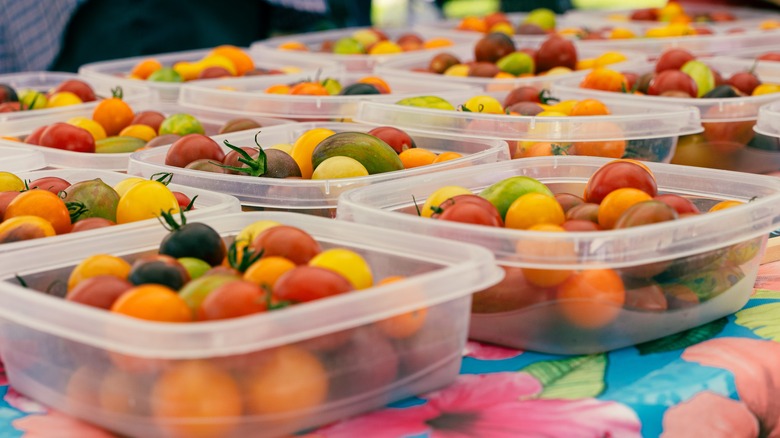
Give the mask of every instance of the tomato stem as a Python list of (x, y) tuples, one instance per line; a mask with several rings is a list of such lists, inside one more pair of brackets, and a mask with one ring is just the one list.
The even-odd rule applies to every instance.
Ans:
[(21, 286), (25, 288), (29, 288), (29, 287), (25, 280), (18, 274), (14, 274), (15, 279), (19, 282)]
[(543, 89), (538, 95), (540, 103), (544, 104), (548, 104), (548, 102), (554, 102), (556, 103), (561, 101), (557, 98), (552, 96), (550, 90), (548, 89)]
[(70, 201), (72, 202), (66, 202), (65, 204), (68, 210), (70, 217), (71, 223), (75, 223), (81, 216), (89, 211), (88, 207), (84, 204), (80, 202)]
[(243, 149), (232, 144), (227, 139), (222, 142), (229, 148), (239, 154), (238, 162), (246, 165), (248, 167), (231, 166), (215, 163), (219, 167), (237, 172), (243, 173), (252, 176), (259, 177), (265, 175), (267, 168), (267, 156), (257, 140), (257, 136), (261, 133), (259, 131), (255, 136), (256, 149), (258, 152), (258, 157), (254, 158)]
[(186, 212), (191, 211), (194, 207), (194, 203), (197, 198), (200, 195), (195, 195), (190, 201), (183, 211)]
[(418, 216), (421, 216), (421, 211), (414, 195), (412, 195), (413, 202)]
[(256, 253), (254, 249), (247, 246), (245, 246), (240, 258), (238, 258), (238, 250), (237, 243), (240, 241), (234, 241), (229, 247), (227, 256), (229, 265), (239, 272), (243, 273), (253, 264), (262, 257), (263, 251)]
[(176, 220), (172, 212), (174, 210), (172, 209), (165, 211), (161, 210), (160, 216), (157, 218), (164, 228), (170, 232), (178, 230), (186, 224), (186, 217), (184, 214), (184, 210), (180, 209), (179, 213), (180, 219), (180, 223), (176, 221)]
[(269, 311), (278, 310), (289, 306), (294, 303), (290, 301), (280, 301), (274, 302), (273, 298), (272, 289), (267, 283), (263, 283), (259, 286), (264, 290), (264, 298), (267, 310)]
[(119, 100), (123, 99), (123, 91), (120, 85), (115, 88), (111, 89), (112, 97), (114, 98), (121, 99)]
[(162, 184), (167, 186), (172, 181), (173, 173), (167, 172), (160, 172), (151, 175), (149, 180), (153, 180), (162, 183)]

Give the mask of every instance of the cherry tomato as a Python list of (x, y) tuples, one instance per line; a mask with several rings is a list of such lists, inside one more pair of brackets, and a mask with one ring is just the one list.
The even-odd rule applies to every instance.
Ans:
[(116, 223), (108, 219), (100, 217), (92, 217), (78, 220), (73, 226), (70, 232), (77, 232), (84, 231), (106, 227), (116, 225)]
[(535, 59), (536, 73), (544, 72), (556, 67), (566, 67), (572, 70), (576, 69), (577, 59), (577, 50), (572, 41), (558, 35), (553, 34), (543, 42), (537, 50)]
[(88, 278), (104, 275), (110, 275), (122, 279), (127, 279), (131, 266), (128, 262), (121, 258), (116, 256), (105, 254), (96, 254), (81, 261), (71, 272), (67, 282), (68, 290), (72, 290), (78, 284)]
[(135, 285), (125, 280), (112, 275), (100, 275), (88, 278), (80, 282), (70, 290), (68, 292), (65, 298), (70, 301), (77, 302), (91, 306), (110, 310), (115, 301), (123, 294)]
[(627, 228), (655, 223), (663, 222), (677, 219), (678, 215), (675, 209), (665, 203), (658, 201), (651, 200), (640, 202), (627, 209), (618, 219), (614, 225), (615, 229)]
[(370, 266), (366, 260), (359, 254), (351, 250), (344, 248), (332, 248), (321, 252), (311, 259), (307, 265), (320, 267), (332, 270), (348, 279), (354, 288), (359, 290), (368, 288), (373, 285), (373, 274)]
[(628, 90), (628, 82), (625, 76), (619, 72), (605, 68), (596, 68), (586, 75), (580, 84), (581, 88), (615, 92), (623, 92), (624, 90)]
[[(222, 163), (227, 166), (236, 167), (245, 167), (243, 162), (239, 162), (239, 158), (241, 158), (240, 152), (232, 150), (223, 157)], [(254, 158), (258, 157), (258, 150), (256, 147), (245, 146), (239, 148), (246, 152)], [(228, 169), (224, 169), (225, 172), (231, 174), (239, 174), (239, 172), (234, 170)]]
[(184, 266), (174, 258), (166, 255), (152, 255), (137, 259), (133, 264), (127, 278), (133, 285), (154, 284), (164, 285), (173, 290), (180, 290), (190, 279), (189, 274)]
[(126, 223), (158, 217), (161, 212), (177, 213), (180, 209), (178, 201), (171, 191), (163, 184), (157, 181), (148, 180), (138, 182), (128, 189), (126, 193), (120, 197), (117, 207), (116, 216), (118, 224)]
[(265, 300), (266, 292), (257, 284), (243, 280), (237, 280), (225, 283), (212, 290), (203, 300), (200, 304), (197, 315), (199, 320), (216, 320), (233, 318), (263, 312), (267, 310), (266, 299)]
[(685, 93), (690, 97), (697, 97), (698, 93), (698, 86), (692, 77), (685, 73), (679, 70), (667, 70), (656, 74), (650, 82), (647, 92), (648, 95), (661, 95), (665, 93), (679, 91)]
[(507, 228), (520, 229), (527, 229), (538, 224), (546, 224), (561, 225), (565, 220), (565, 214), (561, 206), (554, 197), (539, 193), (527, 193), (517, 198), (509, 207), (506, 214), (505, 225)]
[(41, 217), (51, 223), (52, 226), (57, 234), (62, 234), (70, 232), (72, 228), (70, 214), (66, 205), (62, 199), (57, 195), (49, 191), (38, 189), (33, 189), (21, 193), (13, 198), (7, 206), (4, 217), (6, 220), (18, 216), (25, 216), (29, 215)]
[(621, 277), (612, 269), (592, 269), (573, 274), (557, 288), (556, 298), (562, 313), (568, 321), (577, 326), (590, 329), (602, 327), (610, 323), (618, 316), (626, 298), (625, 287)]
[(496, 207), (489, 201), (481, 196), (469, 194), (455, 196), (446, 200), (433, 210), (437, 211), (430, 217), (439, 219), (457, 222), (468, 223), (490, 226), (503, 227), (504, 223)]
[(96, 100), (96, 96), (94, 90), (89, 84), (81, 80), (75, 79), (70, 79), (62, 82), (53, 89), (50, 94), (54, 94), (65, 91), (73, 93), (83, 102), (91, 102)]
[(668, 302), (663, 290), (659, 284), (651, 280), (633, 280), (625, 282), (626, 292), (626, 296), (624, 308), (642, 311), (647, 311), (662, 312), (668, 310)]
[(95, 153), (95, 140), (91, 133), (85, 129), (62, 122), (58, 122), (50, 125), (41, 133), (37, 145), (70, 151)]
[(353, 285), (346, 277), (330, 269), (313, 266), (299, 266), (286, 272), (278, 279), (273, 291), (274, 297), (281, 301), (288, 301), (299, 303), (311, 301), (341, 294), (353, 290)]
[(689, 199), (676, 194), (658, 194), (653, 199), (664, 203), (675, 209), (678, 215), (689, 214), (699, 214), (700, 211), (696, 205)]
[(188, 134), (178, 139), (171, 145), (166, 154), (165, 163), (167, 165), (178, 167), (184, 167), (191, 162), (200, 159), (209, 159), (218, 162), (224, 162), (225, 154), (221, 147), (213, 140), (208, 136), (201, 134)]
[(633, 188), (621, 188), (611, 192), (604, 198), (599, 206), (598, 217), (598, 224), (605, 229), (612, 229), (623, 214), (634, 205), (644, 201), (651, 200), (651, 196), (641, 190)]
[(132, 125), (137, 124), (145, 125), (150, 127), (154, 129), (155, 133), (159, 132), (159, 128), (162, 123), (166, 117), (165, 115), (157, 111), (148, 110), (146, 111), (140, 111), (135, 114), (130, 124)]
[(190, 206), (192, 200), (189, 196), (181, 192), (177, 191), (172, 191), (172, 192), (180, 208), (180, 209), (184, 209), (190, 207), (190, 211), (195, 209), (194, 205)]
[(134, 117), (134, 113), (128, 104), (122, 100), (122, 90), (118, 88), (112, 91), (113, 97), (102, 100), (95, 107), (93, 111), (92, 118), (103, 126), (108, 136), (113, 136), (118, 134), (121, 130), (130, 125)]
[(668, 70), (679, 70), (687, 62), (695, 59), (695, 57), (692, 53), (685, 49), (679, 48), (672, 48), (663, 52), (656, 61), (655, 72), (658, 73)]
[(416, 148), (416, 145), (413, 139), (405, 132), (397, 128), (388, 126), (381, 126), (368, 131), (368, 134), (375, 136), (386, 143), (395, 150), (399, 154), (405, 150), (412, 148)]
[(746, 95), (750, 96), (753, 92), (762, 82), (755, 74), (749, 71), (744, 71), (733, 74), (726, 82)]
[(227, 253), (226, 246), (219, 233), (211, 227), (203, 223), (198, 222), (186, 223), (177, 227), (164, 237), (159, 246), (158, 254), (168, 255), (174, 258), (191, 257), (205, 261), (212, 266), (216, 266), (221, 264)]
[(504, 99), (503, 104), (505, 108), (518, 103), (526, 102), (530, 102), (538, 104), (542, 102), (542, 92), (534, 86), (521, 86), (510, 91)]
[(28, 144), (36, 145), (40, 145), (40, 138), (43, 132), (47, 129), (49, 125), (45, 125), (39, 127), (34, 130), (28, 135), (25, 137), (24, 142)]
[(250, 247), (258, 254), (262, 251), (262, 257), (279, 256), (284, 257), (299, 265), (307, 264), (312, 258), (321, 252), (321, 248), (318, 242), (311, 237), (308, 233), (298, 228), (285, 225), (279, 225), (268, 228), (256, 236)]
[(574, 219), (569, 219), (564, 222), (561, 226), (564, 230), (572, 232), (589, 231), (598, 231), (602, 228), (595, 222), (590, 220)]
[(243, 279), (249, 281), (262, 287), (267, 287), (273, 289), (279, 277), (286, 272), (292, 269), (296, 266), (293, 262), (283, 257), (275, 256), (261, 258), (247, 268), (243, 275)]
[(583, 204), (585, 201), (580, 197), (576, 195), (569, 193), (556, 193), (554, 196), (561, 206), (565, 214), (573, 207)]
[(616, 189), (629, 187), (636, 188), (645, 192), (651, 197), (657, 195), (657, 184), (653, 175), (643, 167), (633, 162), (621, 160), (607, 163), (592, 174), (587, 183), (584, 194), (586, 202), (599, 204), (611, 192)]
[(163, 285), (157, 284), (144, 284), (130, 289), (120, 296), (111, 307), (111, 311), (144, 320), (164, 322), (192, 322), (192, 313), (184, 300), (173, 290)]
[(598, 223), (598, 216), (599, 204), (591, 203), (585, 203), (574, 207), (573, 206), (570, 210), (566, 212), (565, 216), (566, 220), (583, 220)]

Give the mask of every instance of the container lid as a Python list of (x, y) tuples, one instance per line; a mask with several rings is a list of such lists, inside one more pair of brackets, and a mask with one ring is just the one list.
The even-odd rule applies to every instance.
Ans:
[[(638, 95), (579, 88), (581, 78), (569, 78), (555, 84), (555, 89), (571, 96), (590, 97), (601, 99), (611, 97), (641, 104), (648, 103), (663, 103), (675, 105), (693, 106), (699, 109), (702, 123), (715, 122), (726, 122), (755, 121), (758, 115), (758, 111), (761, 106), (780, 98), (780, 94), (775, 93), (755, 96), (751, 96), (727, 98), (681, 98), (661, 96)], [(780, 84), (780, 63), (755, 63), (749, 60), (725, 57), (715, 57), (711, 58), (700, 58), (701, 61), (718, 70), (721, 74), (725, 78), (736, 72), (752, 70), (755, 66), (754, 72), (763, 82)], [(640, 75), (654, 71), (654, 63), (646, 63), (641, 66), (628, 68), (620, 67), (613, 68), (618, 71), (633, 72)]]
[[(528, 141), (562, 141), (566, 142), (646, 139), (676, 136), (697, 133), (703, 131), (697, 107), (658, 103), (648, 104), (598, 96), (612, 113), (607, 116), (583, 116), (549, 117), (526, 116), (440, 110), (376, 102), (362, 102), (354, 121), (368, 124), (387, 124), (427, 132), (436, 132), (456, 135)], [(479, 94), (493, 97), (502, 103), (508, 91), (476, 93), (448, 93), (440, 96), (456, 106)], [(568, 92), (553, 91), (552, 95), (561, 100), (584, 98)]]
[[(126, 171), (130, 153), (84, 153), (26, 144), (0, 138), (0, 146), (12, 146), (21, 147), (43, 154), (48, 166), (58, 168), (87, 168)], [(187, 113), (197, 118), (201, 123), (208, 134), (216, 134), (217, 130), (226, 122), (232, 119), (246, 117), (250, 118), (264, 126), (269, 126), (292, 123), (286, 120), (262, 117), (236, 111), (216, 110), (189, 107), (173, 103), (146, 103), (133, 107), (134, 111), (152, 110), (161, 112), (166, 116), (178, 113)], [(91, 117), (92, 110), (81, 110), (83, 111), (65, 115), (59, 114), (15, 124), (5, 135), (18, 136), (25, 136), (38, 127), (58, 122), (63, 122), (75, 116)]]
[(757, 123), (754, 127), (754, 131), (760, 134), (776, 137), (780, 137), (780, 101), (777, 101), (764, 105), (759, 110)]
[(42, 118), (61, 116), (67, 114), (81, 113), (87, 111), (91, 112), (97, 105), (101, 99), (112, 97), (112, 89), (121, 85), (123, 99), (132, 106), (144, 104), (152, 99), (152, 95), (148, 88), (141, 86), (136, 82), (122, 84), (118, 81), (100, 81), (68, 72), (57, 72), (35, 71), (30, 72), (7, 74), (0, 75), (0, 84), (5, 84), (10, 86), (18, 92), (23, 89), (32, 89), (45, 93), (67, 80), (76, 79), (86, 82), (92, 87), (98, 100), (74, 105), (24, 111), (0, 112), (0, 135), (5, 135), (17, 129), (19, 124), (35, 123)]
[[(243, 175), (228, 175), (164, 165), (168, 147), (163, 146), (137, 152), (131, 156), (127, 173), (146, 177), (159, 172), (173, 172), (173, 181), (185, 185), (209, 189), (231, 194), (239, 198), (244, 205), (295, 210), (306, 209), (335, 208), (340, 194), (349, 189), (379, 182), (400, 179), (415, 175), (429, 174), (453, 168), (509, 159), (509, 152), (506, 142), (501, 140), (470, 138), (459, 138), (443, 135), (420, 134), (407, 130), (417, 146), (436, 152), (448, 150), (462, 153), (462, 158), (415, 168), (360, 177), (324, 180), (264, 178), (256, 178)], [(308, 130), (316, 128), (327, 128), (336, 132), (353, 131), (367, 132), (375, 127), (353, 123), (308, 122), (270, 127), (261, 131), (257, 139), (264, 148), (280, 143), (294, 143), (297, 138)], [(224, 139), (237, 146), (255, 145), (255, 132), (246, 131), (212, 137), (222, 146)]]
[(186, 324), (175, 324), (145, 321), (119, 315), (31, 291), (18, 285), (12, 277), (16, 274), (22, 276), (73, 266), (88, 256), (98, 253), (122, 255), (154, 250), (168, 231), (161, 226), (115, 233), (109, 238), (85, 238), (76, 245), (49, 245), (43, 258), (39, 248), (16, 252), (13, 263), (2, 263), (0, 269), (0, 314), (4, 320), (30, 327), (49, 334), (111, 351), (143, 357), (180, 359), (212, 357), (244, 353), (284, 345), (367, 324), (417, 309), (464, 298), (499, 281), (504, 272), (495, 265), (491, 252), (476, 246), (368, 226), (291, 213), (269, 212), (247, 212), (200, 219), (224, 236), (230, 236), (256, 221), (271, 220), (302, 229), (321, 242), (359, 250), (376, 263), (399, 262), (425, 264), (431, 271), (395, 282), (271, 312), (227, 320)]
[[(352, 36), (357, 31), (368, 29), (364, 27), (349, 28), (276, 37), (256, 42), (251, 45), (250, 50), (253, 56), (258, 57), (276, 53), (284, 53), (299, 59), (321, 60), (337, 63), (348, 71), (371, 72), (378, 63), (392, 59), (402, 59), (408, 56), (419, 53), (419, 51), (387, 54), (337, 54), (320, 51), (322, 44), (327, 41), (336, 41), (341, 38)], [(415, 34), (421, 37), (424, 41), (435, 38), (448, 38), (454, 45), (463, 44), (472, 44), (476, 40), (470, 35), (453, 35), (448, 32), (440, 32), (434, 29), (414, 28), (394, 28), (380, 29), (389, 39), (394, 40), (405, 34)], [(309, 51), (280, 50), (279, 45), (293, 42), (301, 43), (307, 47)]]
[[(303, 73), (283, 76), (272, 76), (204, 81), (185, 85), (181, 90), (179, 102), (189, 107), (202, 108), (219, 108), (272, 117), (290, 118), (298, 120), (317, 119), (341, 119), (353, 117), (356, 113), (359, 102), (367, 100), (376, 101), (395, 101), (404, 97), (450, 90), (471, 90), (470, 86), (434, 82), (428, 83), (408, 78), (390, 77), (385, 80), (391, 89), (391, 94), (371, 95), (295, 95), (266, 93), (264, 89), (277, 84), (291, 84), (301, 81), (311, 81), (314, 77), (310, 74)], [(362, 78), (375, 75), (368, 73), (333, 71), (324, 71), (315, 76), (320, 80), (331, 78), (337, 80), (343, 87), (355, 83)]]
[(16, 173), (40, 169), (46, 167), (46, 162), (44, 154), (38, 151), (28, 149), (24, 147), (15, 147), (2, 145), (0, 148), (0, 155), (2, 158), (0, 161), (0, 171)]
[[(173, 102), (177, 100), (179, 91), (184, 83), (145, 81), (128, 78), (129, 74), (133, 67), (140, 61), (151, 58), (157, 59), (164, 66), (171, 66), (177, 62), (182, 61), (193, 62), (202, 59), (212, 49), (200, 49), (198, 50), (138, 56), (116, 60), (95, 62), (86, 64), (80, 67), (79, 74), (97, 81), (106, 81), (126, 85), (131, 85), (144, 87), (152, 92), (152, 97), (164, 101)], [(336, 63), (327, 60), (308, 57), (290, 57), (286, 53), (255, 55), (247, 51), (252, 58), (256, 68), (287, 71), (308, 72), (312, 74), (321, 69), (340, 69)]]

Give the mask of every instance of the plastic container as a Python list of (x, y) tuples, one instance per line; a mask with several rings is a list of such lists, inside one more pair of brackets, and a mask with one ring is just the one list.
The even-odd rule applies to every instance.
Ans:
[(123, 99), (133, 106), (146, 103), (152, 98), (151, 92), (146, 88), (134, 83), (125, 84), (118, 81), (99, 81), (78, 75), (74, 73), (36, 71), (0, 75), (0, 84), (8, 85), (18, 92), (24, 89), (32, 89), (45, 93), (67, 80), (76, 79), (86, 82), (92, 87), (98, 100), (74, 105), (25, 111), (0, 112), (0, 132), (7, 132), (17, 124), (52, 116), (60, 116), (94, 109), (100, 99), (112, 96), (112, 89), (121, 84)]
[[(372, 55), (368, 54), (337, 54), (320, 51), (322, 44), (329, 41), (334, 42), (344, 37), (351, 37), (356, 31), (365, 30), (370, 28), (349, 28), (276, 37), (256, 42), (251, 45), (250, 52), (253, 57), (262, 57), (282, 53), (298, 59), (318, 60), (330, 62), (335, 62), (346, 70), (352, 72), (371, 72), (378, 63), (391, 59), (402, 59), (415, 53), (411, 52)], [(470, 35), (459, 36), (439, 32), (432, 29), (424, 29), (413, 27), (409, 28), (380, 29), (389, 39), (394, 41), (405, 34), (416, 34), (425, 41), (435, 38), (447, 38), (455, 45), (472, 43), (476, 40)], [(308, 51), (283, 50), (278, 48), (282, 44), (296, 42), (308, 47)]]
[[(490, 91), (497, 91), (510, 90), (523, 85), (535, 86), (539, 88), (549, 88), (554, 83), (569, 78), (579, 78), (585, 76), (589, 70), (582, 70), (559, 74), (497, 79), (493, 78), (453, 76), (438, 74), (426, 71), (434, 56), (444, 53), (448, 53), (457, 57), (463, 63), (474, 60), (474, 44), (443, 48), (414, 54), (381, 62), (375, 69), (375, 74), (387, 78), (403, 78), (421, 83), (452, 84), (465, 85)], [(592, 50), (576, 42), (576, 47), (579, 59), (595, 58), (613, 49), (600, 49)], [(612, 66), (641, 65), (644, 61), (644, 55), (630, 52), (622, 52), (628, 60)], [(516, 41), (517, 50), (525, 47), (538, 48), (541, 42), (525, 42), (521, 43)]]
[(0, 161), (0, 171), (11, 172), (21, 172), (39, 169), (46, 167), (46, 161), (44, 156), (41, 152), (11, 147), (0, 146), (0, 157), (3, 157)]
[[(84, 153), (26, 144), (0, 138), (0, 146), (13, 147), (36, 151), (42, 153), (50, 167), (61, 168), (87, 168), (126, 171), (130, 153)], [(264, 126), (269, 126), (292, 123), (286, 120), (261, 117), (235, 111), (213, 110), (206, 108), (192, 108), (174, 103), (157, 102), (132, 107), (134, 111), (152, 110), (161, 112), (167, 116), (179, 113), (187, 113), (197, 118), (203, 126), (207, 135), (216, 134), (221, 126), (231, 119), (249, 117)], [(57, 122), (64, 122), (73, 117), (80, 116), (92, 118), (92, 110), (87, 110), (66, 115), (59, 115), (16, 123), (7, 127), (8, 131), (1, 132), (0, 134), (22, 138), (31, 133), (35, 128)]]
[[(632, 158), (649, 161), (667, 162), (671, 159), (679, 136), (697, 133), (702, 131), (698, 110), (694, 107), (657, 104), (644, 104), (630, 103), (623, 100), (605, 98), (601, 100), (612, 113), (608, 116), (539, 117), (438, 110), (375, 102), (363, 102), (355, 119), (361, 123), (377, 125), (389, 124), (401, 128), (433, 133), (442, 133), (464, 137), (481, 137), (507, 140), (515, 158), (543, 154), (533, 151), (536, 143), (553, 143), (549, 154), (568, 155), (588, 155), (596, 153), (615, 158)], [(446, 99), (456, 107), (479, 93), (449, 93)], [(503, 103), (508, 92), (485, 93)], [(566, 93), (558, 93), (553, 90), (552, 96), (564, 101), (571, 97)], [(582, 152), (578, 152), (578, 145), (582, 148)]]
[[(421, 23), (414, 27), (423, 30), (429, 30), (434, 31), (442, 35), (450, 35), (454, 37), (460, 37), (469, 36), (473, 37), (475, 41), (482, 37), (484, 33), (478, 31), (459, 29), (458, 27), (464, 18), (453, 18), (451, 19), (445, 19), (427, 23)], [(579, 27), (581, 25), (575, 20), (569, 20), (567, 15), (556, 15), (556, 20), (555, 25), (556, 30)], [(513, 12), (511, 13), (504, 13), (516, 31), (529, 14), (524, 12)], [(527, 42), (542, 42), (548, 35), (527, 34), (515, 34), (517, 38)]]
[[(532, 158), (451, 171), (426, 178), (410, 178), (394, 183), (361, 188), (343, 194), (339, 201), (338, 219), (409, 231), (419, 235), (437, 236), (480, 245), (493, 251), (497, 261), (507, 272), (505, 280), (497, 286), (475, 294), (470, 331), (471, 339), (553, 354), (585, 354), (606, 351), (652, 340), (700, 325), (739, 310), (750, 297), (769, 232), (777, 228), (780, 220), (780, 179), (760, 175), (672, 165), (663, 163), (646, 163), (655, 175), (660, 193), (673, 193), (690, 198), (703, 212), (721, 200), (738, 200), (747, 204), (732, 209), (633, 228), (603, 231), (549, 233), (471, 225), (418, 217), (412, 202), (412, 195), (420, 205), (437, 189), (450, 185), (464, 186), (477, 193), (494, 183), (519, 175), (530, 176), (544, 183), (555, 193), (582, 194), (588, 178), (608, 159), (569, 156)], [(640, 303), (634, 308), (580, 299), (556, 299), (556, 289), (530, 286), (526, 269), (542, 270), (548, 278), (567, 271), (613, 270), (621, 276), (628, 296), (626, 303)], [(659, 285), (666, 297), (667, 307), (644, 305), (659, 294)]]
[[(119, 232), (141, 228), (156, 228), (161, 226), (158, 220), (151, 219), (124, 224), (120, 224), (108, 227), (65, 234), (44, 238), (5, 243), (0, 244), (0, 259), (3, 265), (12, 261), (12, 253), (17, 251), (60, 243), (77, 246), (81, 244), (82, 239), (99, 238), (105, 238), (114, 235)], [(237, 212), (241, 210), (240, 204), (236, 198), (232, 196), (207, 190), (172, 184), (168, 184), (170, 190), (182, 192), (191, 199), (195, 196), (194, 209), (186, 213), (188, 220), (199, 220), (207, 217), (216, 216)], [(98, 178), (112, 187), (129, 177), (125, 174), (103, 170), (87, 169), (48, 169), (26, 172), (14, 173), (25, 181), (32, 181), (44, 177), (60, 177), (73, 184)]]
[[(704, 130), (701, 135), (685, 136), (680, 138), (672, 163), (756, 173), (765, 173), (780, 169), (780, 153), (776, 158), (765, 153), (764, 139), (757, 137), (752, 129), (758, 117), (758, 111), (761, 106), (780, 98), (780, 94), (775, 93), (755, 96), (728, 98), (680, 98), (627, 94), (579, 88), (580, 79), (573, 78), (557, 83), (556, 90), (575, 96), (601, 98), (612, 97), (636, 104), (665, 103), (679, 105), (695, 106), (699, 109)], [(755, 65), (751, 61), (722, 57), (700, 59), (717, 70), (726, 78), (736, 72), (749, 70)], [(780, 63), (758, 63), (754, 71), (764, 83), (780, 83)], [(615, 70), (634, 72), (640, 75), (654, 71), (654, 66), (651, 62), (640, 68)]]
[(780, 163), (780, 102), (776, 101), (760, 108), (756, 125), (753, 127), (757, 137), (761, 138), (762, 144), (766, 150), (755, 150), (751, 151), (756, 161), (763, 160), (775, 163)]
[[(228, 175), (175, 167), (164, 164), (167, 147), (161, 147), (139, 152), (131, 156), (128, 173), (146, 177), (161, 172), (173, 173), (173, 180), (179, 184), (227, 193), (236, 196), (244, 206), (268, 210), (291, 211), (329, 217), (335, 216), (335, 209), (339, 195), (346, 190), (383, 181), (397, 180), (415, 175), (430, 174), (450, 169), (506, 160), (510, 157), (506, 143), (501, 140), (456, 138), (442, 135), (421, 134), (407, 131), (418, 146), (436, 152), (452, 151), (462, 153), (462, 158), (406, 170), (376, 174), (363, 177), (323, 180), (259, 178), (242, 175)], [(293, 143), (301, 135), (310, 129), (325, 128), (338, 132), (350, 131), (369, 132), (374, 126), (346, 123), (315, 123), (311, 122), (273, 127), (263, 130), (257, 138), (260, 144), (265, 147), (281, 143)], [(243, 132), (213, 137), (220, 145), (226, 139), (236, 146), (254, 145), (254, 132)]]
[[(396, 101), (405, 97), (457, 89), (466, 90), (473, 88), (466, 85), (460, 86), (443, 83), (426, 83), (416, 80), (401, 78), (388, 78), (386, 81), (391, 90), (391, 94), (373, 95), (334, 95), (330, 96), (274, 94), (264, 92), (268, 87), (278, 84), (289, 84), (313, 79), (310, 74), (295, 74), (282, 77), (275, 76), (209, 81), (201, 81), (183, 86), (179, 102), (190, 107), (235, 110), (258, 115), (305, 121), (332, 119), (338, 121), (352, 117), (356, 113), (359, 102), (367, 100), (376, 101)], [(336, 73), (319, 75), (320, 80), (327, 78), (335, 79), (344, 87), (372, 74), (351, 72)]]
[[(97, 81), (104, 81), (145, 87), (152, 92), (152, 97), (162, 102), (175, 102), (178, 97), (179, 91), (183, 83), (144, 81), (129, 78), (130, 71), (139, 62), (145, 59), (155, 58), (164, 66), (170, 66), (180, 61), (194, 62), (203, 58), (211, 49), (198, 50), (168, 53), (153, 55), (147, 55), (116, 60), (95, 62), (86, 64), (80, 67), (79, 74)], [(316, 73), (319, 70), (340, 68), (334, 63), (326, 60), (301, 57), (291, 57), (283, 55), (266, 54), (262, 56), (252, 56), (256, 68), (261, 69)]]
[[(403, 274), (403, 280), (275, 311), (222, 321), (175, 324), (137, 320), (42, 294), (52, 280), (64, 280), (74, 265), (89, 255), (105, 252), (131, 259), (155, 251), (166, 231), (161, 228), (120, 233), (107, 240), (85, 239), (79, 247), (49, 246), (45, 257), (30, 251), (18, 254), (17, 262), (1, 266), (0, 350), (10, 384), (18, 391), (49, 406), (127, 436), (199, 436), (208, 437), (284, 436), (376, 408), (388, 403), (445, 386), (457, 376), (466, 339), (471, 293), (499, 281), (502, 274), (487, 250), (474, 246), (371, 227), (285, 213), (242, 213), (203, 220), (227, 238), (256, 221), (273, 220), (305, 230), (325, 248), (344, 247), (360, 253), (370, 264), (376, 279)], [(377, 324), (386, 319), (424, 309), (425, 322), (405, 338), (389, 339)], [(158, 394), (177, 390), (176, 375), (193, 377), (183, 401), (161, 406)], [(76, 389), (80, 380), (100, 393), (102, 397), (86, 398)], [(208, 402), (194, 414), (186, 406), (198, 398)], [(30, 289), (21, 288), (13, 277), (16, 273), (27, 281)], [(218, 418), (208, 416), (211, 408), (223, 412)], [(183, 412), (176, 419), (159, 413)], [(206, 382), (197, 376), (209, 376)]]

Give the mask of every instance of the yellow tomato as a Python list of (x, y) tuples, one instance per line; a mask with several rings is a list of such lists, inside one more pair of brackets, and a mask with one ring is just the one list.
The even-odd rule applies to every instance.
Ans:
[(303, 179), (310, 179), (313, 171), (312, 164), (312, 154), (317, 145), (326, 138), (336, 133), (332, 130), (324, 128), (314, 128), (302, 134), (295, 142), (292, 148), (291, 155), (298, 165), (301, 171)]
[(308, 265), (329, 269), (338, 273), (345, 277), (357, 289), (365, 289), (373, 286), (373, 277), (371, 269), (369, 265), (364, 258), (355, 252), (344, 248), (334, 248), (321, 252), (309, 261)]
[(433, 207), (438, 207), (443, 202), (448, 199), (461, 194), (473, 194), (472, 191), (464, 187), (458, 186), (444, 186), (432, 193), (426, 200), (420, 212), (420, 217), (431, 217), (433, 213)]
[(68, 124), (82, 128), (88, 131), (93, 137), (95, 141), (98, 141), (106, 138), (107, 136), (106, 132), (102, 125), (94, 120), (90, 118), (84, 117), (74, 117), (66, 121)]

